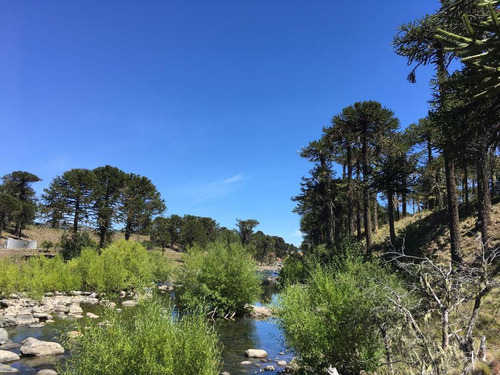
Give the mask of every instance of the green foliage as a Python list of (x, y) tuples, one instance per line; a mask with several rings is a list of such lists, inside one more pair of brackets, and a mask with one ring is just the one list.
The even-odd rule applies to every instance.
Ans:
[(60, 241), (61, 251), (62, 256), (67, 260), (79, 256), (83, 248), (89, 247), (92, 248), (96, 248), (97, 244), (92, 240), (87, 232), (81, 232), (71, 233), (65, 232), (62, 236)]
[(18, 262), (11, 258), (6, 257), (2, 257), (0, 260), (0, 295), (8, 295), (15, 292), (20, 290), (19, 286), (21, 279), (21, 268)]
[(124, 289), (135, 288), (152, 283), (154, 281), (165, 281), (171, 278), (173, 268), (169, 261), (161, 254), (153, 252), (149, 252), (139, 243), (122, 240), (115, 243), (103, 250), (101, 255), (93, 248), (88, 247), (83, 249), (80, 255), (65, 263), (61, 255), (53, 258), (33, 257), (28, 260), (12, 260), (8, 258), (0, 259), (0, 293), (5, 294), (16, 292), (26, 292), (33, 297), (41, 297), (44, 292), (53, 291), (68, 292), (72, 290), (80, 290), (106, 292), (116, 292)]
[(151, 225), (151, 220), (154, 215), (161, 214), (166, 208), (164, 201), (153, 183), (146, 177), (131, 173), (126, 175), (124, 185), (122, 192), (122, 203), (120, 208), (120, 212), (125, 224), (125, 239), (128, 240), (131, 234), (147, 228)]
[(333, 266), (337, 269), (342, 269), (347, 262), (356, 259), (360, 259), (364, 252), (364, 247), (362, 243), (351, 237), (347, 237), (332, 244), (322, 244), (312, 248), (303, 256), (296, 254), (286, 258), (282, 269), (280, 270), (279, 277), (281, 285), (285, 286), (297, 283), (305, 283), (311, 272), (315, 270), (318, 266), (325, 267)]
[(304, 283), (309, 275), (308, 270), (306, 266), (302, 257), (298, 255), (291, 255), (285, 259), (283, 266), (279, 273), (279, 285), (284, 286), (290, 285), (298, 283)]
[(46, 291), (56, 291), (67, 292), (79, 289), (81, 282), (80, 277), (73, 267), (66, 264), (61, 256), (57, 256), (53, 258), (48, 258), (41, 256), (31, 257), (28, 261), (17, 263), (20, 267), (20, 271), (21, 276), (19, 286), (22, 291), (26, 291), (31, 297), (40, 298)]
[(171, 311), (165, 310), (159, 302), (154, 300), (141, 303), (134, 311), (128, 310), (119, 315), (113, 311), (107, 311), (106, 320), (108, 325), (100, 326), (90, 321), (90, 327), (81, 330), (83, 334), (71, 348), (72, 356), (66, 363), (66, 368), (58, 372), (64, 375), (122, 375), (137, 374), (160, 375), (214, 375), (219, 374), (221, 347), (213, 327), (201, 316), (189, 315), (182, 318), (174, 317)]
[(83, 286), (85, 290), (103, 291), (117, 291), (140, 286), (151, 282), (155, 280), (155, 276), (161, 275), (163, 277), (167, 276), (167, 272), (168, 267), (161, 264), (168, 261), (166, 259), (152, 258), (145, 248), (139, 242), (121, 240), (114, 243), (102, 250), (100, 256), (95, 250), (87, 248), (83, 250), (80, 257), (76, 259), (77, 269), (81, 276), (83, 281)]
[(241, 243), (244, 245), (246, 245), (250, 243), (254, 228), (259, 225), (258, 221), (254, 219), (250, 219), (246, 220), (237, 219), (237, 225)]
[(255, 271), (257, 266), (242, 244), (234, 243), (229, 245), (219, 242), (208, 244), (206, 250), (196, 246), (190, 249), (185, 259), (184, 267), (180, 273), (179, 281), (180, 287), (177, 294), (179, 305), (186, 310), (197, 310), (216, 311), (216, 314), (222, 316), (233, 313), (240, 314), (244, 312), (245, 304), (251, 303), (258, 299), (261, 291), (259, 278)]
[(395, 290), (402, 290), (398, 280), (375, 262), (362, 262), (361, 258), (352, 257), (345, 260), (341, 267), (332, 266), (327, 268), (319, 267), (314, 268), (305, 286), (298, 284), (287, 286), (282, 293), (278, 306), (279, 316), (285, 330), (287, 342), (295, 348), (304, 366), (309, 366), (318, 373), (330, 365), (335, 366), (342, 374), (357, 374), (362, 370), (371, 371), (377, 368), (383, 353), (383, 345), (380, 328), (397, 317), (387, 299), (385, 285)]

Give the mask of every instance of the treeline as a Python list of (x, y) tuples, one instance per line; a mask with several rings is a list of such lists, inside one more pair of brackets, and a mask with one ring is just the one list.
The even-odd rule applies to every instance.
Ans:
[(297, 250), (294, 245), (286, 243), (282, 237), (267, 235), (260, 231), (254, 232), (254, 228), (260, 223), (256, 220), (252, 219), (244, 220), (237, 219), (236, 225), (237, 229), (229, 229), (226, 227), (220, 227), (216, 221), (208, 217), (201, 217), (190, 215), (186, 215), (182, 217), (178, 215), (172, 215), (169, 217), (157, 217), (153, 220), (150, 237), (152, 246), (164, 248), (178, 246), (183, 249), (197, 245), (204, 248), (210, 243), (219, 241), (227, 244), (236, 243), (240, 243), (246, 246), (256, 259), (263, 263), (276, 257), (281, 258), (288, 254)]
[[(315, 164), (309, 176), (303, 178), (300, 195), (292, 198), (297, 204), (295, 211), (301, 215), (301, 230), (305, 235), (304, 247), (334, 242), (342, 237), (353, 236), (365, 239), (368, 253), (372, 250), (372, 235), (381, 223), (389, 223), (391, 243), (395, 245), (396, 237), (394, 222), (409, 213), (425, 209), (435, 210), (447, 208), (452, 260), (459, 263), (463, 261), (459, 223), (459, 203), (463, 205), (468, 215), (473, 205), (476, 210), (483, 246), (488, 246), (490, 225), (491, 198), (500, 194), (499, 114), (500, 104), (498, 93), (498, 35), (495, 28), (498, 2), (492, 1), (479, 6), (476, 2), (445, 4), (437, 13), (401, 26), (393, 42), (395, 53), (407, 58), (409, 65), (415, 65), (407, 79), (415, 83), (416, 68), (423, 65), (431, 65), (437, 72), (432, 82), (433, 98), (428, 116), (402, 130), (398, 119), (391, 110), (374, 101), (357, 102), (333, 116), (330, 126), (324, 127), (321, 138), (312, 142), (301, 151), (301, 156)], [(458, 56), (464, 64), (461, 69), (451, 74), (448, 70), (450, 62)], [(340, 176), (335, 173), (334, 165), (341, 165), (342, 172)], [(464, 13), (469, 15), (465, 23), (461, 20)], [(482, 50), (483, 57), (472, 55)], [(380, 201), (386, 201), (385, 208), (380, 205)]]
[(92, 246), (92, 241), (88, 233), (91, 228), (99, 237), (98, 247), (103, 248), (109, 244), (113, 233), (119, 229), (123, 231), (126, 241), (135, 233), (150, 236), (149, 246), (168, 247), (175, 247), (183, 250), (196, 244), (205, 247), (209, 243), (219, 240), (229, 243), (239, 242), (250, 247), (257, 259), (264, 261), (269, 257), (275, 256), (282, 257), (287, 253), (295, 249), (293, 245), (286, 244), (281, 237), (267, 235), (260, 231), (254, 233), (254, 228), (260, 223), (255, 220), (237, 220), (237, 229), (221, 228), (213, 218), (190, 215), (163, 217), (166, 207), (165, 203), (156, 187), (149, 178), (132, 173), (126, 173), (118, 168), (107, 165), (92, 170), (86, 169), (70, 169), (54, 179), (38, 198), (32, 186), (41, 179), (37, 176), (26, 171), (15, 171), (2, 177), (3, 182), (0, 186), (0, 235), (5, 226), (12, 225), (14, 235), (21, 239), (23, 229), (35, 220), (53, 228), (60, 228), (68, 231), (61, 238), (61, 245), (65, 258), (71, 258), (78, 254), (83, 247)]

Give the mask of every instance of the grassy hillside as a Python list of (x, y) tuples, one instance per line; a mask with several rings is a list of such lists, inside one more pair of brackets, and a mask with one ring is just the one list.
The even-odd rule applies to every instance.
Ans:
[[(447, 219), (447, 211), (444, 209), (435, 212), (429, 211), (423, 211), (402, 219), (395, 223), (397, 238), (396, 243), (394, 247), (399, 250), (404, 246), (406, 254), (426, 256), (430, 257), (434, 256), (447, 259), (450, 253), (449, 234)], [(463, 207), (460, 209), (460, 222), (461, 226), (460, 230), (462, 238), (462, 246), (466, 257), (474, 254), (481, 245), (481, 241), (479, 227), (477, 224), (477, 213), (472, 207), (468, 215)], [(492, 223), (490, 229), (491, 238), (490, 241), (490, 246), (494, 248), (500, 246), (500, 200), (498, 199), (492, 204)], [(389, 236), (389, 230), (388, 225), (383, 225), (374, 236), (375, 249), (385, 251), (389, 247), (387, 240)]]

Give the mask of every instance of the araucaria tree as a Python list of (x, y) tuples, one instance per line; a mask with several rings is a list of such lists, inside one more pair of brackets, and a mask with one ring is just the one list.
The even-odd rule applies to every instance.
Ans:
[(122, 192), (120, 211), (123, 220), (125, 224), (125, 239), (128, 240), (133, 233), (150, 227), (151, 223), (152, 217), (160, 214), (166, 210), (165, 204), (154, 184), (146, 177), (134, 174), (129, 174), (125, 176), (124, 185)]
[(44, 204), (44, 209), (50, 216), (49, 220), (52, 224), (52, 227), (57, 227), (61, 220), (68, 219), (72, 225), (72, 232), (76, 234), (83, 220), (87, 220), (90, 214), (92, 199), (92, 194), (96, 187), (96, 177), (92, 170), (84, 169), (71, 169), (56, 177), (44, 191), (42, 195), (42, 200)]
[(97, 168), (93, 170), (96, 178), (96, 186), (92, 194), (93, 206), (92, 210), (97, 224), (97, 231), (99, 235), (99, 247), (103, 248), (110, 240), (112, 225), (117, 222), (121, 196), (124, 186), (126, 175), (121, 169), (107, 165), (106, 166)]
[(3, 180), (3, 184), (1, 188), (1, 193), (9, 196), (13, 198), (4, 198), (3, 210), (1, 213), (4, 219), (10, 216), (13, 220), (15, 224), (15, 233), (18, 238), (20, 238), (22, 229), (28, 224), (32, 222), (35, 217), (36, 209), (36, 196), (35, 192), (31, 186), (31, 184), (42, 180), (39, 177), (31, 173), (24, 171), (15, 171), (2, 177)]

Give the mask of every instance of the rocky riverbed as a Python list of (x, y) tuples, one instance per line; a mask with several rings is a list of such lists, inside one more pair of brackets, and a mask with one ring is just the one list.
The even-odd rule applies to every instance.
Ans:
[[(100, 312), (107, 307), (118, 310), (134, 307), (140, 297), (135, 293), (123, 291), (112, 301), (101, 294), (75, 291), (67, 295), (60, 293), (47, 293), (39, 300), (30, 299), (22, 295), (13, 295), (0, 300), (0, 374), (15, 373), (22, 375), (55, 375), (54, 364), (68, 356), (60, 344), (62, 335), (67, 334), (74, 330), (76, 321), (82, 319), (99, 319)], [(247, 317), (229, 321), (220, 321), (216, 325), (225, 347), (223, 355), (225, 373), (253, 374), (257, 372), (265, 372), (270, 375), (279, 373), (289, 367), (288, 362), (292, 356), (283, 345), (281, 333), (272, 318), (271, 311), (265, 305), (249, 306), (251, 312)], [(246, 350), (253, 348), (265, 349), (270, 354), (262, 358), (245, 358), (244, 354)], [(157, 290), (164, 295), (167, 301), (172, 291), (172, 286), (161, 285)], [(272, 288), (273, 281), (268, 273), (269, 279), (265, 278), (265, 288)], [(272, 296), (273, 292), (269, 290), (266, 297)]]

